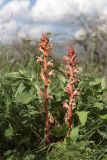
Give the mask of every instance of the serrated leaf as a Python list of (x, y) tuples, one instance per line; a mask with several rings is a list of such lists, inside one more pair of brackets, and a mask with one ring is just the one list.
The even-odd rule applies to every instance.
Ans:
[(76, 141), (78, 137), (78, 127), (74, 127), (76, 128), (73, 128), (70, 134), (70, 137), (73, 142), (77, 142)]
[(80, 112), (76, 112), (79, 117), (80, 122), (82, 126), (84, 126), (87, 120), (87, 118), (88, 112), (86, 111), (82, 111)]

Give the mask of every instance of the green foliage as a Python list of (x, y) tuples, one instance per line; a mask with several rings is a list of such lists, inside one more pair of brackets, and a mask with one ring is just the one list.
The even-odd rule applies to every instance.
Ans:
[(42, 98), (38, 94), (38, 90), (43, 87), (40, 79), (39, 78), (39, 64), (36, 64), (31, 56), (28, 63), (24, 64), (16, 63), (15, 68), (12, 60), (8, 60), (8, 67), (3, 69), (0, 73), (0, 138), (0, 153), (3, 158), (7, 160), (33, 160), (37, 159), (46, 160), (57, 160), (61, 159), (76, 160), (105, 160), (107, 155), (107, 104), (105, 100), (103, 95), (106, 93), (107, 89), (105, 88), (104, 81), (100, 78), (80, 73), (80, 81), (77, 87), (80, 88), (80, 94), (77, 101), (76, 107), (73, 111), (73, 129), (71, 130), (70, 137), (65, 137), (68, 130), (67, 125), (65, 122), (64, 118), (66, 111), (63, 107), (63, 101), (68, 99), (67, 95), (64, 92), (66, 82), (66, 78), (62, 71), (63, 71), (63, 65), (59, 65), (54, 68), (56, 77), (54, 77), (48, 92), (52, 94), (53, 98), (49, 103), (49, 112), (53, 114), (56, 118), (56, 123), (50, 128), (51, 136), (51, 140), (52, 144), (45, 146), (44, 130), (45, 122), (45, 115), (44, 111)]
[(68, 145), (67, 147), (63, 144), (58, 145), (58, 144), (54, 146), (53, 150), (49, 153), (48, 152), (46, 160), (52, 160), (50, 159), (55, 160), (61, 160), (59, 159), (63, 160), (67, 159), (68, 160), (97, 160), (95, 159), (104, 160), (107, 158), (107, 154), (104, 153), (107, 152), (107, 151), (104, 147), (99, 149), (100, 148), (95, 147), (97, 148), (92, 149), (89, 145), (93, 145), (93, 143), (89, 143), (88, 141), (80, 141), (82, 142), (78, 142), (74, 144), (74, 143), (69, 144), (71, 145), (66, 144)]
[(13, 132), (13, 128), (11, 127), (12, 128), (7, 128), (4, 133), (5, 137), (9, 139), (11, 139), (14, 133)]
[(70, 134), (70, 138), (73, 142), (77, 142), (76, 141), (78, 137), (78, 127), (74, 127), (76, 128), (73, 128)]
[(65, 136), (67, 132), (67, 128), (68, 129), (66, 124), (64, 122), (62, 125), (58, 127), (54, 127), (51, 131), (51, 134), (56, 137)]
[(87, 118), (88, 112), (86, 111), (79, 111), (81, 112), (76, 112), (79, 118), (81, 125), (84, 126), (87, 120)]
[(107, 120), (107, 114), (103, 114), (105, 115), (101, 115), (100, 118), (104, 120)]

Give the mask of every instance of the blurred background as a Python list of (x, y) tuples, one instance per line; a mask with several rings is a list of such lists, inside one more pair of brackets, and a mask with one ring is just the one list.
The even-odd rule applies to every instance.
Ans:
[(38, 46), (38, 42), (40, 38), (42, 33), (48, 33), (50, 39), (54, 45), (52, 55), (59, 63), (63, 55), (65, 55), (69, 47), (74, 47), (77, 52), (79, 57), (81, 60), (81, 64), (87, 72), (91, 72), (95, 71), (95, 73), (103, 74), (106, 78), (107, 74), (107, 15), (107, 0), (74, 0), (76, 1), (68, 0), (10, 0), (0, 0), (0, 55), (9, 54), (9, 56), (14, 56), (18, 59), (22, 58), (26, 55), (32, 54), (36, 54)]

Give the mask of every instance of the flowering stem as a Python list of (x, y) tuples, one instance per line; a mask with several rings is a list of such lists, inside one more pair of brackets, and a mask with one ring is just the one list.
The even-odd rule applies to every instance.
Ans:
[(52, 69), (49, 73), (48, 71), (49, 67), (52, 67), (53, 66), (53, 62), (52, 60), (48, 61), (49, 52), (48, 52), (51, 48), (51, 43), (50, 45), (49, 40), (46, 35), (43, 34), (41, 39), (40, 46), (40, 51), (42, 54), (43, 55), (41, 59), (41, 57), (37, 57), (37, 62), (41, 63), (42, 64), (41, 67), (42, 65), (40, 76), (44, 84), (44, 88), (43, 92), (41, 91), (40, 90), (39, 95), (43, 97), (44, 101), (44, 108), (46, 116), (45, 119), (45, 132), (46, 140), (46, 144), (49, 144), (50, 142), (49, 138), (50, 136), (50, 130), (49, 132), (50, 126), (50, 122), (49, 118), (50, 119), (49, 115), (48, 106), (49, 98), (50, 100), (52, 96), (48, 93), (48, 86), (50, 85), (50, 81), (49, 77), (53, 75), (53, 71)]
[(63, 106), (67, 109), (67, 113), (66, 114), (65, 119), (67, 123), (69, 131), (68, 132), (68, 136), (70, 133), (70, 131), (72, 127), (72, 122), (73, 108), (75, 108), (76, 102), (76, 98), (78, 94), (79, 90), (77, 89), (78, 90), (74, 90), (74, 86), (76, 82), (77, 83), (78, 82), (78, 78), (76, 74), (78, 73), (78, 68), (76, 68), (77, 61), (75, 61), (76, 54), (72, 48), (68, 51), (68, 55), (64, 57), (64, 61), (68, 64), (66, 64), (66, 69), (65, 74), (68, 78), (68, 81), (66, 86), (65, 91), (68, 95), (69, 99), (69, 104), (66, 103), (68, 102), (64, 102)]

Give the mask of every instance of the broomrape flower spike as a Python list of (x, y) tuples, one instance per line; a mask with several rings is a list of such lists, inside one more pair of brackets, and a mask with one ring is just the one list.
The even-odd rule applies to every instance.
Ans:
[(50, 86), (51, 80), (49, 78), (54, 75), (54, 74), (53, 70), (48, 69), (53, 66), (53, 60), (48, 61), (49, 51), (52, 47), (52, 44), (49, 43), (49, 41), (48, 37), (44, 34), (42, 34), (42, 37), (40, 43), (40, 47), (39, 49), (42, 55), (42, 59), (41, 57), (37, 57), (37, 62), (41, 64), (40, 78), (41, 78), (44, 84), (44, 90), (39, 92), (39, 96), (40, 95), (43, 97), (44, 101), (44, 108), (46, 116), (45, 125), (45, 132), (46, 140), (46, 144), (49, 144), (50, 142), (49, 137), (50, 139), (50, 130), (49, 132), (50, 124), (49, 116), (48, 107), (48, 103), (51, 98), (52, 100), (52, 96), (48, 93), (48, 89), (47, 91), (49, 84)]
[(65, 68), (66, 66), (66, 71), (64, 72), (68, 79), (67, 84), (65, 88), (65, 92), (68, 94), (69, 98), (69, 103), (65, 102), (64, 101), (63, 106), (67, 111), (67, 112), (65, 116), (65, 122), (67, 122), (68, 127), (69, 131), (68, 132), (68, 136), (70, 133), (70, 131), (72, 127), (72, 121), (73, 109), (75, 108), (76, 104), (76, 99), (78, 95), (79, 91), (79, 89), (76, 89), (75, 91), (74, 87), (75, 83), (77, 83), (79, 81), (79, 77), (77, 77), (77, 74), (79, 70), (79, 68), (77, 68), (78, 61), (75, 60), (76, 56), (76, 53), (75, 52), (71, 47), (68, 52), (67, 56), (63, 56), (65, 57), (63, 58), (66, 63)]

